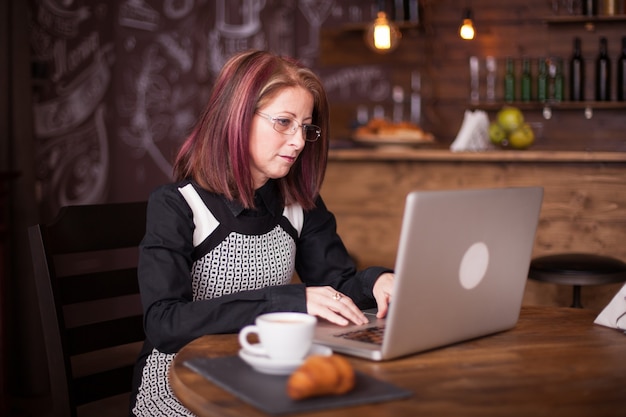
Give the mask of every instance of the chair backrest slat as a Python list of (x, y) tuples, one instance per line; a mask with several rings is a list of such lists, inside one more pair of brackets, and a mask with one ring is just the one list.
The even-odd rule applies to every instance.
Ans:
[(100, 322), (75, 328), (67, 329), (67, 349), (72, 356), (125, 344), (142, 341), (143, 337), (141, 333), (143, 330), (142, 315), (137, 315), (113, 320)]
[(143, 237), (145, 230), (145, 217), (146, 203), (142, 202), (132, 203), (106, 204), (82, 206), (68, 206), (61, 208), (59, 214), (53, 222), (47, 226), (49, 253), (54, 255), (66, 253), (76, 253), (103, 250), (107, 250), (137, 246), (137, 236)]
[(82, 302), (86, 302), (106, 298), (135, 294), (139, 292), (138, 283), (136, 279), (137, 275), (137, 268), (127, 268), (120, 270), (116, 270), (62, 277), (63, 285), (59, 287), (61, 301), (64, 305)]
[[(75, 401), (78, 406), (86, 404), (130, 391), (132, 378), (133, 366), (130, 365), (121, 367), (112, 370), (90, 375), (84, 377), (76, 378), (73, 382), (75, 397)], [(125, 384), (120, 384), (120, 381), (129, 381)]]
[[(123, 345), (139, 346), (144, 339), (137, 273), (137, 248), (145, 232), (146, 202), (65, 206), (51, 223), (32, 226), (28, 229), (36, 285), (48, 362), (54, 416), (77, 416), (77, 406), (130, 391), (133, 364), (137, 353), (136, 348), (128, 358), (113, 360), (110, 369), (91, 369), (89, 360), (76, 361), (77, 357), (82, 359), (112, 351)], [(83, 363), (83, 368), (75, 370), (75, 363)], [(119, 415), (128, 415), (126, 409)]]

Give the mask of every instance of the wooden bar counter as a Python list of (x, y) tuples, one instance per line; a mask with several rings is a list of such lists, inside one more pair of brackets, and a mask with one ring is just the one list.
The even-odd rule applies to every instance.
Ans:
[[(413, 395), (409, 399), (307, 413), (297, 415), (333, 417), (382, 417), (448, 416), (452, 417), (485, 416), (615, 417), (624, 416), (626, 402), (626, 337), (621, 331), (592, 324), (596, 314), (593, 310), (546, 307), (523, 307), (519, 322), (514, 329), (463, 343), (386, 362), (379, 363), (353, 358), (348, 358), (357, 370), (411, 391)], [(233, 396), (184, 366), (183, 361), (196, 356), (211, 357), (235, 355), (239, 348), (236, 334), (203, 336), (181, 350), (174, 360), (170, 372), (171, 386), (181, 402), (201, 417), (258, 417), (266, 415)]]
[[(451, 152), (446, 149), (396, 148), (368, 148), (336, 149), (330, 150), (328, 167), (322, 194), (328, 207), (337, 216), (338, 230), (349, 250), (362, 266), (381, 265), (393, 267), (394, 263), (405, 197), (408, 192), (415, 189), (423, 190), (519, 186), (543, 186), (544, 198), (533, 256), (562, 252), (585, 252), (610, 255), (626, 261), (626, 191), (626, 152), (599, 152), (528, 150), (523, 151), (501, 150), (478, 152)], [(528, 281), (524, 303), (532, 305), (549, 305), (570, 306), (572, 288)], [(583, 288), (583, 304), (587, 307), (600, 309), (606, 305), (619, 288), (620, 284)]]

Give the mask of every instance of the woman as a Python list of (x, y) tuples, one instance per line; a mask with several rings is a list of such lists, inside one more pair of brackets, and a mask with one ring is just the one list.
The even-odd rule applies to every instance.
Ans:
[[(249, 51), (236, 55), (228, 61), (217, 78), (207, 105), (192, 133), (182, 146), (174, 164), (176, 183), (160, 187), (151, 194), (148, 206), (147, 231), (140, 250), (139, 277), (147, 339), (136, 368), (132, 412), (138, 416), (162, 416), (193, 415), (176, 400), (169, 387), (166, 373), (174, 354), (191, 340), (206, 334), (237, 332), (261, 314), (276, 311), (307, 312), (340, 325), (367, 322), (360, 309), (378, 305), (379, 316), (385, 316), (391, 296), (393, 275), (388, 269), (374, 267), (357, 272), (336, 230), (335, 218), (325, 206), (319, 194), (326, 166), (328, 146), (328, 104), (321, 82), (314, 73), (291, 60), (262, 51)], [(304, 284), (291, 284), (295, 271)]]

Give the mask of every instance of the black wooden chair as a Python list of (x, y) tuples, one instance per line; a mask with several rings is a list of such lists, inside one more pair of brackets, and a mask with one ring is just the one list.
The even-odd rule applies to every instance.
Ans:
[[(128, 415), (128, 396), (130, 392), (133, 365), (144, 338), (141, 307), (137, 278), (137, 248), (145, 232), (146, 202), (66, 206), (50, 224), (32, 226), (28, 230), (44, 338), (47, 355), (53, 415), (66, 417), (84, 415), (95, 409), (108, 416)], [(119, 408), (119, 412), (108, 408), (112, 403)]]

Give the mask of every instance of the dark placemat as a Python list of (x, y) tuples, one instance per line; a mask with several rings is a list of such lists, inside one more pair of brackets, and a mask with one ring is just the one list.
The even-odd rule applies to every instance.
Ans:
[(288, 397), (286, 391), (287, 376), (268, 375), (256, 371), (237, 356), (229, 356), (220, 358), (195, 358), (185, 361), (184, 365), (203, 376), (212, 382), (251, 405), (269, 414), (275, 415), (304, 412), (381, 402), (406, 398), (412, 395), (410, 391), (402, 389), (359, 372), (356, 372), (355, 388), (347, 394), (339, 396), (330, 396), (318, 397), (295, 401)]

